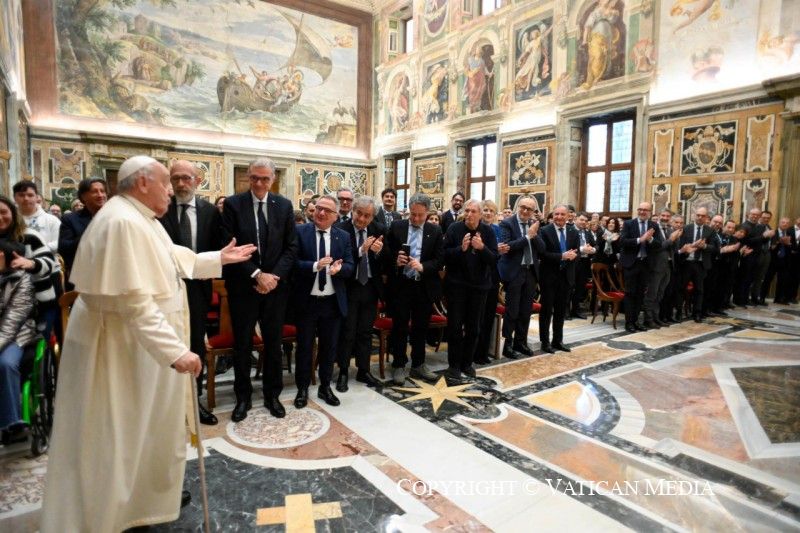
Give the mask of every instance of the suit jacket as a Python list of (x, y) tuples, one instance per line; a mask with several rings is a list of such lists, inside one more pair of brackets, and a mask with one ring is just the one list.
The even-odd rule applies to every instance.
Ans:
[[(384, 290), (382, 278), (384, 264), (381, 259), (386, 252), (385, 248), (377, 255), (371, 251), (368, 252), (368, 258), (369, 268), (371, 276), (369, 282), (376, 290), (381, 300), (384, 296)], [(350, 238), (352, 256), (354, 267), (353, 276), (347, 280), (347, 285), (360, 284), (356, 278), (358, 265), (360, 260), (358, 253), (358, 239), (355, 227), (351, 220), (344, 223), (336, 225), (336, 227), (347, 233)], [(366, 227), (366, 234), (367, 238), (374, 236), (379, 237), (385, 235), (385, 226), (375, 219)]]
[[(439, 273), (444, 263), (443, 237), (441, 228), (437, 225), (426, 222), (423, 227), (423, 235), (420, 260), (423, 266), (423, 271), (421, 275), (421, 281), (425, 286), (428, 297), (433, 301), (439, 300), (442, 296), (441, 279)], [(409, 220), (400, 220), (392, 223), (388, 231), (385, 243), (388, 248), (385, 258), (386, 271), (389, 275), (390, 285), (395, 285), (399, 277), (403, 275), (403, 268), (397, 267), (396, 263), (401, 245), (408, 242)]]
[(533, 263), (534, 269), (537, 279), (539, 278), (540, 262), (539, 252), (544, 248), (538, 234), (535, 239), (530, 240), (522, 233), (517, 215), (515, 214), (500, 222), (501, 241), (509, 245), (510, 249), (506, 254), (501, 255), (498, 264), (498, 268), (501, 281), (507, 284), (518, 276), (521, 270), (521, 263), (524, 256), (524, 248), (530, 241), (533, 257)]
[(78, 245), (82, 236), (94, 216), (85, 208), (80, 210), (63, 215), (59, 231), (58, 246), (58, 251), (64, 260), (67, 272), (71, 271)]
[[(374, 218), (374, 222), (380, 223), (384, 228), (385, 231), (392, 222), (402, 219), (401, 214), (397, 211), (392, 211), (387, 213), (382, 206), (376, 211)], [(389, 219), (387, 224), (387, 218)]]
[[(537, 237), (542, 240), (540, 255), (541, 260), (540, 267), (541, 276), (540, 285), (543, 291), (548, 287), (553, 287), (560, 277), (570, 285), (574, 285), (576, 260), (570, 261), (563, 261), (558, 232), (555, 224), (549, 224), (541, 228)], [(572, 226), (566, 225), (566, 250), (577, 250), (580, 245), (578, 232)], [(567, 298), (568, 294), (563, 296)]]
[(452, 212), (449, 208), (448, 210), (443, 213), (440, 223), (441, 229), (443, 234), (445, 234), (448, 228), (452, 223), (456, 221), (457, 215), (455, 217)]
[(674, 268), (675, 264), (670, 261), (676, 259), (675, 252), (678, 247), (678, 241), (671, 241), (669, 238), (672, 233), (671, 228), (667, 228), (667, 232), (662, 232), (660, 223), (655, 231), (661, 239), (661, 247), (652, 251), (653, 256), (649, 263), (650, 268), (654, 272), (661, 273), (666, 272)]
[[(719, 242), (716, 237), (716, 233), (707, 225), (703, 225), (700, 235), (706, 241), (706, 247), (701, 251), (695, 252), (695, 257), (700, 253), (700, 259), (705, 270), (710, 270), (712, 263), (712, 256), (719, 252)], [(677, 244), (677, 249), (682, 248), (685, 244), (689, 244), (695, 241), (695, 229), (696, 225), (693, 223), (686, 226)], [(687, 259), (689, 254), (678, 254), (680, 263), (684, 263)]]
[[(638, 257), (640, 243), (636, 242), (641, 235), (639, 217), (624, 221), (619, 241), (621, 246), (620, 257), (620, 262), (624, 268), (629, 268), (633, 266)], [(658, 231), (657, 224), (649, 220), (646, 223), (646, 229), (654, 229), (655, 233), (652, 241), (645, 243), (647, 255), (647, 265), (651, 268), (654, 261), (654, 253), (662, 247), (661, 232)]]
[(790, 239), (790, 245), (784, 245), (780, 240), (779, 233), (781, 230), (777, 229), (774, 239), (775, 243), (774, 247), (771, 252), (773, 260), (778, 259), (778, 256), (781, 249), (784, 249), (784, 256), (787, 260), (791, 255), (793, 251), (797, 250), (797, 244), (793, 225), (785, 231), (784, 236), (788, 236)]
[[(315, 224), (304, 224), (297, 227), (298, 246), (293, 281), (293, 290), (296, 309), (300, 310), (311, 304), (310, 295), (313, 285), (318, 280), (318, 272), (313, 271), (313, 264), (317, 262), (318, 248), (316, 234), (317, 230)], [(341, 259), (343, 263), (340, 271), (337, 275), (331, 276), (339, 309), (343, 317), (347, 315), (347, 292), (345, 283), (347, 279), (353, 276), (354, 268), (352, 252), (349, 235), (344, 231), (336, 227), (330, 227), (330, 249), (328, 253), (334, 261)]]
[[(292, 204), (284, 197), (270, 193), (267, 196), (268, 243), (263, 258), (256, 252), (248, 261), (223, 266), (223, 276), (226, 282), (226, 287), (230, 292), (255, 294), (252, 275), (259, 267), (262, 272), (272, 273), (280, 277), (281, 283), (288, 283), (288, 277), (293, 269), (298, 247)], [(227, 197), (223, 211), (221, 228), (222, 242), (228, 243), (235, 236), (238, 245), (249, 244), (258, 245), (256, 217), (254, 213), (252, 195), (249, 191)]]

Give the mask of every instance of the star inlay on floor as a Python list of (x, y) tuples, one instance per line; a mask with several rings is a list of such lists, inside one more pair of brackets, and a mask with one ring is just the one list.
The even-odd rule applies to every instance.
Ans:
[(450, 401), (466, 407), (470, 409), (474, 409), (472, 405), (461, 399), (464, 397), (471, 397), (482, 398), (484, 394), (476, 392), (464, 392), (474, 384), (469, 383), (452, 386), (448, 386), (445, 378), (443, 376), (433, 385), (423, 381), (410, 378), (410, 380), (418, 386), (416, 388), (400, 387), (393, 387), (393, 389), (398, 391), (414, 393), (414, 396), (400, 400), (400, 403), (422, 400), (430, 400), (433, 408), (433, 412), (437, 413), (441, 405), (446, 401)]

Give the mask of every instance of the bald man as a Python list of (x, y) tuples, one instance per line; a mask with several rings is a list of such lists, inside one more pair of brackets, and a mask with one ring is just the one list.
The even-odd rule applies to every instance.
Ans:
[[(196, 195), (196, 189), (201, 181), (199, 170), (193, 163), (183, 160), (177, 160), (170, 166), (170, 181), (174, 194), (171, 200), (166, 214), (159, 219), (173, 243), (192, 249), (196, 253), (211, 251), (220, 249), (220, 213), (212, 204)], [(206, 317), (211, 300), (212, 288), (210, 280), (193, 280), (185, 279), (190, 315), (190, 350), (199, 355), (205, 366), (206, 345), (205, 347)], [(217, 423), (216, 417), (201, 404), (199, 404), (200, 419), (203, 424), (212, 425)], [(202, 384), (203, 378), (202, 374), (197, 378), (198, 386), (198, 394), (202, 394)]]

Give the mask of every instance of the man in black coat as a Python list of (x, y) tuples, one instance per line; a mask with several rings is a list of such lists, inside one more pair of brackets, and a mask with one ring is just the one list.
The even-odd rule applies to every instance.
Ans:
[[(775, 244), (772, 250), (772, 257), (770, 265), (770, 274), (774, 272), (777, 276), (774, 302), (781, 304), (788, 304), (794, 295), (791, 292), (791, 277), (797, 277), (800, 272), (791, 272), (792, 250), (797, 248), (794, 232), (789, 217), (784, 217), (780, 219), (775, 240)], [(761, 289), (764, 294), (771, 283), (772, 275), (768, 275), (765, 279), (766, 290)]]
[(570, 316), (574, 318), (584, 319), (587, 317), (581, 313), (580, 308), (582, 302), (586, 299), (587, 291), (586, 284), (591, 282), (591, 264), (594, 258), (597, 248), (594, 233), (588, 229), (588, 216), (584, 213), (580, 213), (575, 218), (574, 228), (578, 231), (580, 245), (578, 251), (578, 256), (575, 262), (576, 276), (576, 281), (571, 300), (571, 305)]
[[(86, 178), (79, 183), (77, 195), (84, 207), (77, 211), (66, 214), (62, 216), (59, 230), (58, 251), (64, 260), (66, 269), (65, 275), (68, 279), (80, 239), (94, 216), (107, 201), (107, 183), (101, 178)], [(71, 284), (67, 283), (67, 291), (72, 289)]]
[(264, 345), (264, 361), (263, 384), (265, 406), (274, 417), (285, 417), (285, 411), (278, 398), (283, 386), (281, 336), (289, 290), (288, 279), (294, 265), (298, 247), (292, 204), (287, 198), (268, 192), (275, 179), (275, 165), (270, 159), (261, 158), (252, 162), (248, 168), (251, 190), (227, 197), (222, 216), (222, 241), (226, 242), (235, 237), (238, 244), (255, 244), (259, 250), (248, 261), (223, 267), (223, 275), (232, 305), (230, 310), (234, 339), (234, 357), (236, 405), (231, 417), (234, 422), (242, 421), (251, 407), (252, 384), (250, 380), (251, 356), (256, 321), (260, 324)]
[(396, 203), (397, 193), (394, 188), (386, 188), (381, 193), (381, 198), (382, 204), (377, 210), (374, 216), (374, 220), (382, 225), (386, 229), (396, 220), (400, 220), (402, 217), (400, 213), (396, 210)]
[(748, 213), (747, 220), (741, 224), (747, 235), (742, 239), (742, 247), (747, 247), (753, 251), (747, 255), (743, 256), (740, 265), (739, 280), (733, 302), (742, 307), (747, 307), (748, 297), (753, 305), (758, 305), (760, 293), (760, 283), (755, 284), (759, 266), (763, 262), (761, 257), (762, 253), (768, 253), (769, 243), (776, 231), (761, 223), (762, 211), (758, 208), (753, 208)]
[[(539, 318), (539, 332), (542, 351), (553, 354), (556, 350), (568, 352), (571, 350), (563, 344), (563, 325), (568, 303), (575, 280), (575, 262), (580, 244), (578, 233), (574, 228), (567, 225), (568, 207), (562, 204), (555, 207), (552, 213), (554, 222), (545, 226), (540, 230), (538, 236), (542, 242), (540, 254), (541, 261), (540, 268), (541, 308)], [(553, 326), (552, 343), (550, 339), (550, 329), (551, 319)]]
[[(431, 205), (430, 198), (418, 192), (409, 199), (409, 219), (392, 222), (386, 237), (387, 252), (385, 258), (389, 282), (391, 310), (393, 325), (389, 343), (393, 358), (392, 381), (398, 385), (403, 384), (407, 376), (405, 368), (408, 361), (406, 350), (410, 335), (411, 353), (411, 376), (430, 381), (438, 378), (425, 363), (425, 338), (435, 302), (441, 299), (442, 293), (440, 273), (444, 259), (442, 231), (439, 226), (425, 221)], [(409, 319), (411, 323), (409, 336)]]
[(642, 202), (637, 209), (637, 217), (627, 221), (623, 225), (620, 238), (621, 247), (620, 262), (624, 269), (626, 331), (644, 331), (648, 329), (637, 322), (642, 306), (648, 272), (652, 265), (654, 252), (662, 247), (661, 237), (656, 223), (651, 221), (652, 204), (648, 202)]
[(494, 230), (488, 225), (481, 222), (481, 206), (478, 200), (468, 200), (464, 207), (464, 221), (452, 223), (448, 229), (444, 242), (444, 249), (446, 269), (445, 287), (448, 306), (448, 365), (447, 376), (455, 380), (460, 380), (462, 372), (471, 379), (477, 376), (473, 365), (487, 293), (492, 285), (492, 274), (497, 261), (497, 245)]
[(458, 217), (461, 211), (465, 198), (464, 194), (460, 192), (456, 192), (451, 198), (451, 208), (443, 214), (440, 223), (443, 235), (447, 230), (447, 229)]
[(532, 218), (537, 203), (532, 196), (523, 196), (517, 201), (515, 214), (500, 222), (501, 241), (507, 252), (501, 255), (498, 264), (499, 275), (505, 289), (505, 310), (502, 326), (502, 334), (504, 339), (503, 356), (513, 359), (534, 355), (527, 341), (533, 303), (539, 283), (540, 253), (542, 246), (541, 240), (537, 238), (540, 223)]
[(686, 226), (678, 242), (678, 252), (680, 284), (678, 288), (679, 300), (681, 304), (679, 308), (683, 308), (681, 296), (691, 280), (693, 287), (693, 317), (696, 323), (702, 321), (702, 308), (704, 289), (704, 283), (707, 273), (712, 268), (712, 256), (719, 251), (718, 241), (714, 232), (706, 223), (709, 219), (707, 209), (699, 206), (695, 211), (695, 222)]
[(377, 313), (378, 300), (383, 298), (383, 287), (382, 276), (383, 270), (382, 257), (385, 228), (375, 217), (376, 205), (374, 198), (367, 196), (362, 196), (355, 199), (350, 220), (337, 226), (349, 235), (355, 268), (354, 275), (346, 280), (348, 312), (343, 322), (338, 351), (338, 359), (339, 373), (336, 386), (337, 391), (345, 393), (348, 389), (348, 372), (352, 356), (355, 355), (357, 371), (356, 380), (371, 387), (379, 387), (383, 384), (370, 373), (370, 358), (372, 346), (372, 332)]

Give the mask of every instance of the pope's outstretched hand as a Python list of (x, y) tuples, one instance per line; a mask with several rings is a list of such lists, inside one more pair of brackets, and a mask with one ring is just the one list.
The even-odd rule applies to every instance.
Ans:
[(248, 260), (257, 249), (256, 245), (248, 244), (240, 246), (236, 246), (236, 240), (234, 237), (227, 246), (221, 249), (221, 264), (224, 265), (235, 263), (239, 263)]

